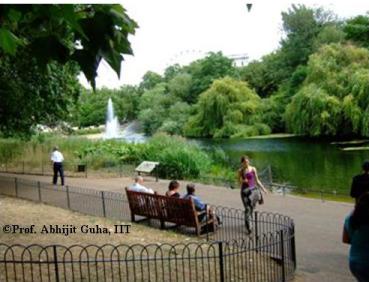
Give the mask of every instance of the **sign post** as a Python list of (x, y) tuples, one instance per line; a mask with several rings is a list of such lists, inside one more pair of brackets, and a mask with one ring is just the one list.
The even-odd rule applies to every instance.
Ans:
[[(141, 173), (146, 173), (150, 174), (159, 164), (159, 162), (143, 161), (140, 165), (136, 167), (135, 171), (138, 172), (138, 175), (141, 175)], [(158, 172), (156, 169), (156, 182), (158, 182)]]

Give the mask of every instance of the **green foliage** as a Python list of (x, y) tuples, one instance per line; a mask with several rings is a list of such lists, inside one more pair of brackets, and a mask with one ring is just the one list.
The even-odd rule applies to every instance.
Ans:
[(334, 43), (340, 43), (344, 42), (346, 34), (345, 33), (341, 25), (336, 23), (329, 23), (324, 26), (320, 31), (314, 41), (314, 50), (318, 50), (318, 48), (322, 46), (322, 45)]
[(119, 140), (91, 140), (80, 138), (60, 138), (60, 136), (42, 136), (42, 142), (40, 142), (40, 135), (27, 142), (14, 139), (0, 139), (0, 162), (23, 161), (27, 163), (35, 162), (34, 166), (39, 166), (41, 162), (48, 163), (53, 146), (58, 145), (64, 156), (67, 164), (86, 164), (89, 169), (101, 169), (108, 165), (117, 166), (124, 164), (130, 164), (137, 165), (143, 161), (158, 161), (160, 164), (158, 172), (160, 177), (170, 179), (198, 179), (204, 176), (210, 177), (217, 176), (234, 176), (234, 170), (229, 168), (229, 161), (224, 152), (218, 148), (209, 152), (202, 149), (194, 143), (177, 136), (170, 136), (161, 133), (155, 135), (145, 143), (139, 144), (126, 143)]
[(105, 123), (107, 104), (110, 97), (114, 104), (114, 110), (120, 122), (123, 122), (129, 120), (133, 120), (137, 115), (140, 92), (136, 87), (130, 86), (124, 86), (117, 90), (113, 90), (105, 88), (99, 89), (92, 91), (87, 90), (83, 91), (74, 107), (72, 107), (70, 121), (73, 125), (81, 127), (92, 126), (97, 126)]
[(177, 102), (171, 106), (168, 111), (168, 115), (167, 116), (160, 127), (158, 131), (160, 131), (168, 133), (172, 135), (181, 135), (183, 134), (182, 130), (190, 115), (192, 111), (192, 107), (186, 103), (184, 102)]
[(153, 137), (148, 143), (144, 154), (147, 159), (160, 161), (159, 174), (167, 178), (175, 178), (179, 179), (188, 178), (194, 178), (199, 177), (201, 173), (206, 172), (210, 169), (211, 163), (210, 157), (197, 146), (189, 143), (185, 139), (178, 137), (170, 137), (166, 135), (160, 134)]
[(74, 104), (79, 94), (79, 84), (77, 79), (78, 69), (75, 64), (69, 63), (63, 66), (56, 62), (50, 63), (44, 71), (37, 65), (34, 58), (27, 52), (22, 50), (18, 50), (17, 57), (9, 56), (4, 56), (0, 61), (0, 130), (5, 136), (18, 135), (29, 136), (37, 124), (56, 126), (59, 122), (68, 118), (68, 110), (71, 105)]
[(152, 135), (158, 130), (163, 123), (166, 118), (169, 107), (173, 104), (179, 100), (173, 95), (168, 94), (166, 91), (166, 83), (160, 83), (150, 90), (145, 91), (141, 97), (139, 107), (140, 111), (138, 115), (138, 118), (141, 122), (145, 133)]
[(191, 95), (192, 79), (191, 75), (187, 73), (180, 73), (176, 75), (168, 82), (168, 92), (178, 97), (184, 101), (186, 101), (190, 100)]
[(267, 97), (274, 93), (283, 82), (289, 77), (290, 73), (289, 67), (286, 70), (286, 64), (282, 52), (279, 50), (273, 53), (264, 56), (260, 61), (253, 61), (251, 62), (240, 70), (240, 76), (243, 80), (247, 82), (251, 88), (255, 89), (256, 93), (261, 97)]
[(305, 85), (293, 98), (286, 111), (286, 120), (288, 129), (294, 133), (314, 136), (327, 135), (356, 135), (367, 136), (369, 124), (367, 122), (367, 110), (369, 90), (369, 51), (365, 49), (356, 47), (351, 45), (331, 44), (322, 47), (319, 51), (311, 56), (308, 64)]
[(361, 15), (351, 19), (346, 22), (343, 28), (344, 31), (348, 40), (351, 40), (367, 48), (369, 47), (369, 17), (367, 16)]
[(297, 134), (314, 136), (327, 135), (335, 135), (337, 132), (337, 128), (340, 123), (341, 115), (341, 105), (339, 100), (335, 97), (328, 95), (326, 91), (313, 84), (307, 85), (309, 86), (304, 87), (293, 97), (291, 102), (287, 107), (285, 116), (287, 125), (289, 130)]
[(108, 4), (102, 5), (69, 5), (1, 5), (0, 10), (1, 25), (0, 32), (0, 54), (19, 55), (18, 51), (26, 50), (37, 64), (42, 68), (54, 60), (63, 65), (71, 61), (76, 61), (94, 88), (97, 69), (102, 58), (106, 60), (119, 76), (121, 62), (123, 58), (122, 54), (133, 54), (128, 39), (128, 34), (133, 34), (138, 24), (128, 17), (123, 7), (119, 5)]
[(195, 137), (233, 137), (242, 135), (245, 136), (256, 135), (265, 130), (258, 131), (262, 128), (253, 125), (261, 121), (261, 100), (254, 91), (250, 90), (246, 83), (229, 78), (225, 78), (214, 81), (213, 85), (206, 91), (200, 95), (199, 100), (196, 106), (196, 112), (189, 120), (185, 126), (184, 131), (185, 135)]
[(307, 63), (309, 55), (313, 53), (314, 49), (314, 44), (317, 37), (323, 26), (332, 22), (334, 17), (332, 14), (321, 9), (313, 9), (309, 8), (304, 5), (292, 5), (290, 9), (286, 12), (282, 12), (283, 28), (286, 34), (286, 38), (281, 40), (281, 50), (283, 53), (286, 65), (291, 68), (291, 73), (298, 65)]
[(19, 140), (19, 139), (12, 138), (8, 138), (6, 139), (0, 139), (0, 162), (2, 163), (6, 163), (22, 155), (24, 146), (24, 141)]
[(208, 56), (202, 59), (196, 61), (192, 63), (184, 69), (192, 76), (192, 83), (191, 87), (190, 94), (184, 101), (190, 104), (197, 102), (198, 96), (203, 92), (208, 89), (215, 79), (222, 78), (226, 76), (232, 76), (235, 72), (233, 65), (233, 60), (226, 57), (220, 52), (215, 53), (211, 52)]
[(140, 84), (140, 88), (143, 90), (149, 90), (153, 88), (158, 84), (162, 82), (163, 82), (163, 80), (162, 76), (154, 72), (150, 71), (149, 71), (145, 73)]
[(184, 72), (182, 67), (178, 64), (173, 64), (175, 65), (171, 65), (165, 69), (164, 74), (164, 78), (166, 82), (168, 82), (172, 79), (177, 75)]

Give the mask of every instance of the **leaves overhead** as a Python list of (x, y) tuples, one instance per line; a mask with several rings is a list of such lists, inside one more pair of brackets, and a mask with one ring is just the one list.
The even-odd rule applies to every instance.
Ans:
[(122, 6), (109, 4), (99, 5), (69, 5), (0, 5), (0, 52), (15, 56), (21, 47), (28, 49), (42, 69), (50, 62), (54, 60), (62, 64), (72, 61), (76, 61), (87, 78), (94, 88), (97, 71), (101, 59), (105, 59), (119, 77), (124, 54), (133, 54), (128, 38), (129, 34), (134, 34), (137, 24), (129, 18)]

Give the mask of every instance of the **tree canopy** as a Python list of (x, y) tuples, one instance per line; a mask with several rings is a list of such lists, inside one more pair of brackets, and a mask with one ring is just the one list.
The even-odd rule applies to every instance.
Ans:
[(128, 34), (133, 34), (137, 25), (126, 13), (123, 7), (119, 5), (74, 5), (68, 4), (58, 5), (0, 5), (0, 56), (7, 55), (16, 56), (21, 49), (27, 49), (38, 64), (42, 67), (53, 60), (63, 64), (74, 60), (95, 88), (95, 79), (100, 61), (104, 58), (120, 77), (120, 68), (123, 58), (123, 54), (133, 54), (128, 38)]
[(81, 70), (94, 88), (96, 72), (101, 59), (105, 59), (112, 68), (120, 75), (120, 66), (123, 59), (123, 54), (133, 54), (127, 36), (133, 34), (137, 26), (135, 22), (128, 17), (123, 7), (119, 5), (69, 5), (0, 5), (0, 130), (4, 135), (29, 134), (37, 124), (54, 125), (70, 119), (70, 107), (76, 102), (81, 89), (77, 77)]
[(368, 121), (369, 105), (369, 51), (365, 49), (350, 45), (332, 44), (324, 46), (316, 53), (310, 57), (307, 68), (307, 76), (304, 82), (304, 86), (293, 98), (286, 111), (286, 118), (287, 126), (292, 132), (312, 136), (331, 135), (354, 135), (369, 136), (369, 125)]
[(198, 103), (196, 105), (196, 114), (190, 118), (185, 127), (184, 131), (187, 136), (198, 137), (242, 137), (270, 132), (269, 126), (261, 123), (261, 116), (262, 110), (260, 97), (244, 83), (228, 77), (214, 81), (211, 87), (200, 95)]

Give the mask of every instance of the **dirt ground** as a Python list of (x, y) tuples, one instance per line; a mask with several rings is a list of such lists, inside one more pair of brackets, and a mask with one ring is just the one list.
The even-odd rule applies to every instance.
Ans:
[[(15, 234), (6, 234), (1, 227), (0, 236), (0, 242), (10, 245), (13, 244), (39, 244), (43, 245), (60, 244), (68, 245), (79, 244), (86, 245), (86, 243), (99, 245), (108, 244), (129, 244), (170, 243), (175, 244), (179, 242), (188, 242), (198, 240), (198, 238), (193, 236), (186, 236), (177, 232), (166, 230), (162, 231), (145, 225), (126, 222), (117, 221), (104, 218), (85, 215), (79, 213), (48, 205), (10, 197), (5, 197), (0, 195), (0, 209), (1, 213), (0, 222), (0, 226), (13, 225), (12, 231), (18, 226), (23, 227), (29, 227), (34, 224), (33, 230), (34, 234), (26, 234), (27, 230), (22, 231), (17, 229)], [(59, 234), (51, 234), (52, 232), (61, 232)], [(56, 225), (60, 228), (57, 231)]]

